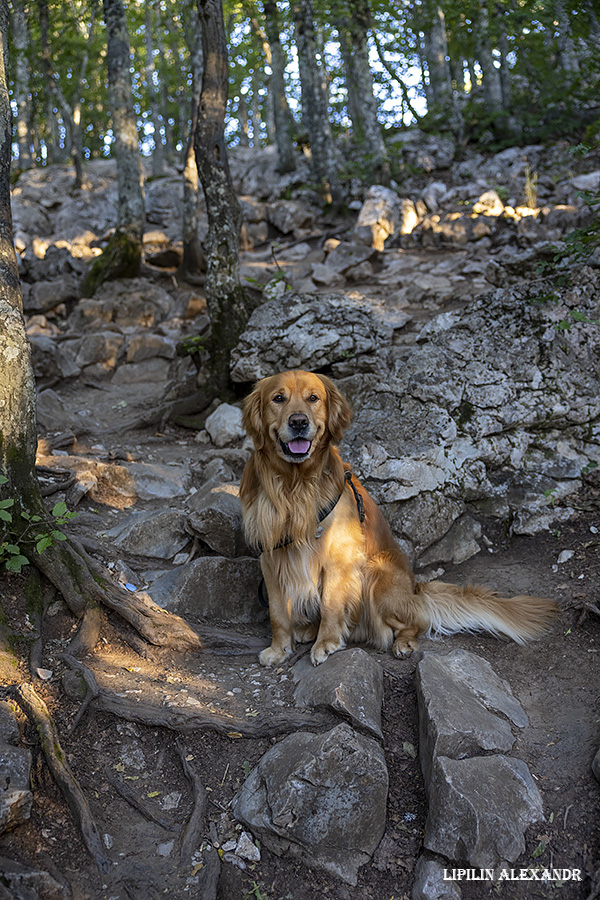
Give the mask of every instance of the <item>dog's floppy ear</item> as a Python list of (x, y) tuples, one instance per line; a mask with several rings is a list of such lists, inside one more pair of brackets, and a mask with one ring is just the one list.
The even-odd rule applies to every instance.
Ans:
[(261, 382), (255, 386), (251, 394), (245, 400), (243, 406), (243, 425), (247, 433), (252, 439), (255, 445), (256, 449), (261, 449), (264, 444), (264, 426), (262, 418), (262, 393)]
[(336, 443), (340, 441), (351, 420), (351, 410), (347, 400), (331, 380), (325, 376), (318, 375), (327, 390), (328, 404), (328, 417), (327, 426), (332, 439)]

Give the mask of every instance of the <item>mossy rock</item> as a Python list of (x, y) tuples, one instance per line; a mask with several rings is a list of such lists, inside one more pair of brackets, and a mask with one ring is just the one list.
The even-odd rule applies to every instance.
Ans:
[(101, 256), (96, 259), (91, 266), (82, 284), (82, 297), (93, 297), (96, 291), (104, 282), (124, 278), (132, 278), (138, 276), (142, 255), (142, 244), (138, 237), (126, 229), (117, 229), (108, 242)]

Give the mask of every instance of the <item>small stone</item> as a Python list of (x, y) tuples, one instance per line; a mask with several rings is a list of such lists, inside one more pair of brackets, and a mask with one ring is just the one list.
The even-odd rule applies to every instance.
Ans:
[(165, 858), (170, 856), (172, 852), (174, 845), (174, 840), (168, 842), (162, 843), (158, 845), (157, 850), (158, 855)]
[(247, 832), (243, 831), (240, 836), (235, 849), (235, 854), (245, 860), (253, 862), (260, 862), (261, 858), (260, 850), (258, 848), (253, 842), (251, 837)]
[(42, 680), (46, 681), (50, 680), (53, 674), (51, 670), (43, 668), (36, 668), (33, 673)]
[(412, 892), (412, 900), (460, 900), (462, 894), (459, 887), (456, 883), (445, 878), (445, 865), (436, 859), (431, 859), (421, 856), (416, 863), (414, 881)]
[(217, 447), (221, 448), (241, 440), (245, 437), (245, 431), (242, 422), (242, 412), (240, 408), (223, 402), (206, 420), (205, 427), (212, 441)]
[(165, 811), (176, 809), (178, 808), (181, 800), (182, 796), (180, 792), (171, 792), (163, 797), (160, 804)]
[(557, 560), (558, 564), (562, 564), (570, 560), (575, 554), (574, 550), (564, 550), (560, 552)]

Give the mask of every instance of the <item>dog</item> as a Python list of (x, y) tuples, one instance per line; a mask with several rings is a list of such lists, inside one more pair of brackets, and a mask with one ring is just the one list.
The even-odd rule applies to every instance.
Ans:
[(348, 402), (330, 378), (297, 369), (262, 379), (246, 399), (243, 410), (243, 424), (255, 447), (242, 475), (240, 490), (244, 528), (248, 543), (261, 550), (261, 567), (268, 594), (273, 643), (259, 655), (261, 665), (278, 665), (292, 653), (296, 642), (314, 642), (310, 660), (316, 666), (349, 641), (366, 643), (400, 657), (416, 649), (419, 634), (448, 635), (461, 631), (484, 631), (522, 643), (543, 635), (557, 609), (553, 601), (531, 596), (503, 598), (483, 586), (460, 587), (440, 582), (416, 583), (412, 568), (376, 503), (341, 458), (337, 446), (352, 417)]

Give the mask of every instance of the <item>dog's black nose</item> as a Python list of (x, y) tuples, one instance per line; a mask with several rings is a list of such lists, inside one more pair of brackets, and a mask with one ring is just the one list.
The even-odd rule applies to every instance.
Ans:
[(288, 420), (288, 424), (291, 430), (297, 433), (301, 432), (308, 426), (309, 422), (308, 418), (305, 414), (291, 414)]

